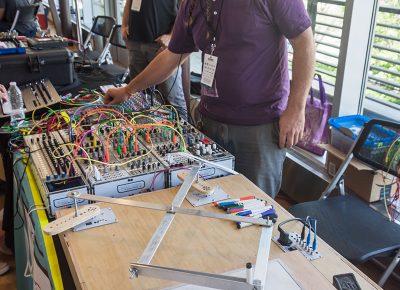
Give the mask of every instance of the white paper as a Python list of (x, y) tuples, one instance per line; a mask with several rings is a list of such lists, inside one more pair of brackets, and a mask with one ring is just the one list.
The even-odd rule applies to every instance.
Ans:
[[(288, 272), (283, 265), (279, 260), (275, 259), (268, 262), (268, 268), (266, 281), (264, 289), (267, 290), (303, 290), (304, 288), (296, 281), (293, 278)], [(212, 290), (213, 288), (204, 287), (192, 285), (183, 285), (175, 287), (168, 288), (164, 289), (185, 290)], [(246, 278), (246, 270), (244, 269), (226, 273), (226, 275), (231, 276), (242, 278)]]
[(209, 87), (212, 87), (216, 70), (218, 59), (218, 57), (209, 54), (205, 54), (204, 58), (202, 74), (201, 81), (201, 83)]
[(132, 0), (131, 10), (133, 11), (140, 12), (142, 0)]

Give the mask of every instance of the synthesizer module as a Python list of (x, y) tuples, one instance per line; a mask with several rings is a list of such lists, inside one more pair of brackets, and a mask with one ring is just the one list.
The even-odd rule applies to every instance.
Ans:
[[(183, 170), (190, 170), (194, 163), (192, 155), (234, 170), (234, 157), (229, 153), (186, 121), (178, 118), (178, 114), (173, 107), (163, 105), (142, 95), (138, 95), (119, 106), (111, 106), (96, 104), (66, 110), (61, 113), (63, 128), (56, 127), (50, 132), (24, 136), (25, 146), (29, 148), (34, 174), (50, 216), (60, 208), (72, 206), (72, 201), (65, 195), (72, 190), (106, 197), (123, 197), (180, 185), (182, 181), (176, 175)], [(227, 175), (230, 173), (208, 164), (201, 169), (201, 177), (206, 179)], [(181, 151), (191, 155), (181, 155)]]

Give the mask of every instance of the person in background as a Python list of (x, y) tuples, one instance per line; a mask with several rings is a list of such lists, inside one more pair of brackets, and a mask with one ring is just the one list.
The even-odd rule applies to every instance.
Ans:
[[(126, 42), (129, 53), (129, 66), (131, 79), (137, 76), (154, 58), (158, 54), (167, 48), (171, 37), (171, 33), (175, 20), (178, 8), (178, 0), (127, 0), (124, 9), (122, 25), (122, 35)], [(182, 69), (178, 67), (178, 70), (168, 78), (159, 84), (158, 88), (166, 100), (177, 109), (182, 117), (187, 118), (187, 103), (183, 89), (182, 78)]]
[[(143, 72), (130, 82), (127, 87), (109, 89), (104, 100), (106, 104), (116, 104), (125, 100), (136, 92), (159, 82), (168, 77), (181, 60), (185, 60), (191, 53), (200, 49), (203, 54), (203, 63), (201, 95), (199, 110), (202, 116), (203, 132), (233, 154), (235, 158), (235, 169), (247, 177), (265, 192), (274, 198), (280, 190), (283, 165), (287, 148), (294, 146), (301, 137), (304, 129), (306, 100), (314, 73), (315, 51), (310, 19), (301, 0), (244, 1), (240, 0), (187, 0), (182, 2), (168, 48), (158, 55)], [(288, 67), (287, 39), (293, 47), (292, 78), (290, 83)]]
[[(6, 88), (1, 84), (0, 85), (0, 100), (1, 102), (5, 102), (9, 101), (8, 98), (8, 96)], [(8, 264), (7, 263), (0, 260), (0, 276), (8, 272), (10, 268)], [(2, 150), (1, 150), (3, 154), (8, 154)], [(2, 218), (0, 219), (4, 221), (4, 219)], [(12, 181), (13, 180), (9, 181), (12, 182)], [(1, 244), (1, 240), (0, 242)], [(3, 158), (4, 160), (4, 157)], [(11, 200), (12, 202), (12, 199)], [(12, 204), (11, 205), (12, 207)]]
[(24, 36), (31, 37), (35, 35), (40, 28), (37, 20), (35, 14), (37, 7), (36, 3), (41, 1), (31, 0), (0, 0), (0, 32), (5, 32), (11, 29), (13, 22), (18, 11), (21, 11), (16, 24), (15, 29), (19, 34)]

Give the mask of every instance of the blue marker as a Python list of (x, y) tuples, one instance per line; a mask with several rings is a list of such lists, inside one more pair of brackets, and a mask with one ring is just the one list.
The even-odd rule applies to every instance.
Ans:
[(246, 210), (236, 213), (236, 215), (242, 216), (253, 215), (251, 214), (256, 214), (269, 210), (273, 208), (272, 206), (267, 206), (265, 207), (257, 208)]
[[(276, 213), (274, 209), (270, 209), (272, 210), (269, 210), (260, 214), (252, 215), (251, 216), (251, 217), (256, 218), (261, 218), (265, 219), (267, 218), (276, 219), (277, 217)], [(252, 223), (241, 222), (237, 222), (237, 228), (239, 229), (253, 225)]]

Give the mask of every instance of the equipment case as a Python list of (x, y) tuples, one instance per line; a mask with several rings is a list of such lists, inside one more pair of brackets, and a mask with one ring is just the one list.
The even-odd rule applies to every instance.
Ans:
[(73, 55), (69, 50), (65, 49), (33, 50), (28, 48), (26, 50), (26, 54), (0, 55), (0, 83), (7, 84), (10, 82), (14, 81), (18, 84), (45, 78), (49, 79), (54, 85), (61, 86), (69, 85), (73, 83)]

